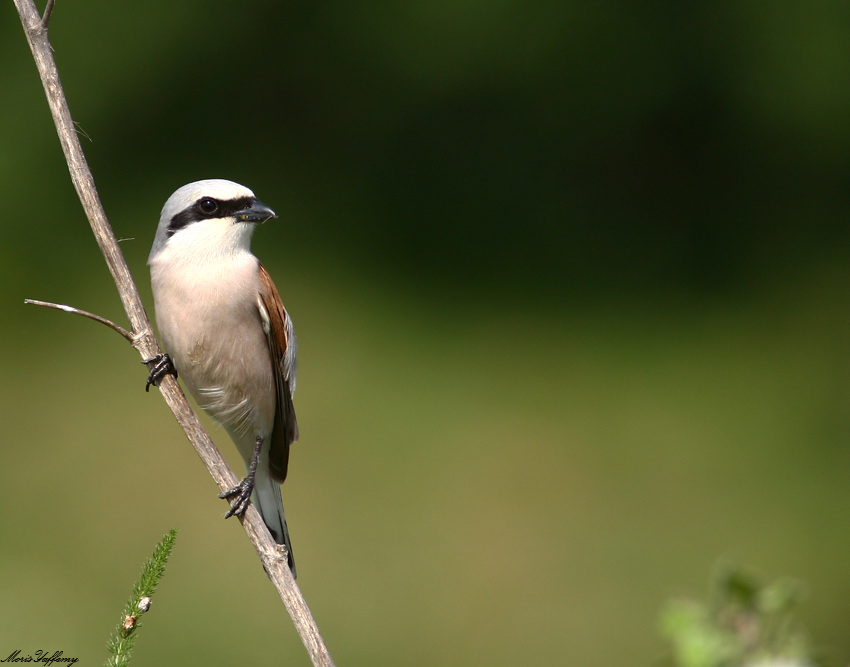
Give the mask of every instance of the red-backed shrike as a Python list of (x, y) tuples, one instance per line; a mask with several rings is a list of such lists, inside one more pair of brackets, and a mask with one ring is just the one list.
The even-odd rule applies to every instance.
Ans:
[(255, 225), (277, 216), (272, 209), (260, 202), (248, 188), (228, 180), (203, 180), (180, 187), (165, 203), (149, 259), (157, 325), (168, 357), (155, 358), (149, 384), (156, 384), (165, 373), (175, 370), (199, 405), (226, 429), (246, 463), (248, 474), (235, 488), (220, 496), (234, 499), (227, 516), (242, 514), (252, 500), (278, 544), (285, 544), (293, 576), (295, 569), (279, 486), (286, 478), (290, 446), (299, 437), (292, 397), (296, 381), (296, 343), (293, 326), (271, 277), (249, 248)]

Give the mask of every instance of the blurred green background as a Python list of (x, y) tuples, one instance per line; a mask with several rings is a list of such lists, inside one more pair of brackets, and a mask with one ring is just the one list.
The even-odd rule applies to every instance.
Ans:
[[(255, 233), (254, 248), (277, 282), (299, 334), (298, 416), (301, 429), (284, 494), (302, 588), (338, 665), (650, 665), (665, 652), (656, 619), (669, 596), (701, 593), (718, 558), (735, 558), (774, 577), (791, 574), (810, 585), (803, 619), (832, 665), (850, 660), (850, 226), (850, 3), (802, 3), (432, 0), (428, 2), (150, 2), (59, 2), (50, 29), (61, 73), (106, 210), (147, 303), (151, 303), (145, 263), (162, 203), (179, 185), (202, 178), (225, 177), (246, 184), (281, 215)], [(12, 5), (0, 14), (0, 196), (5, 203), (0, 248), (3, 445), (0, 449), (0, 652), (60, 650), (88, 665), (105, 660), (105, 641), (144, 559), (169, 527), (181, 529), (175, 552), (138, 644), (136, 664), (309, 664), (303, 648), (237, 523), (222, 521), (226, 506), (157, 394), (143, 392), (146, 371), (121, 337), (84, 319), (23, 305), (24, 297), (68, 303), (125, 322), (117, 296), (74, 194), (31, 57)], [(242, 466), (223, 430), (212, 431), (227, 458)]]

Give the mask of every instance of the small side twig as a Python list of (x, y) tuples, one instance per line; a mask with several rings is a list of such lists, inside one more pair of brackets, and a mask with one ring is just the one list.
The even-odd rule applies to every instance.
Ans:
[(75, 314), (94, 320), (107, 326), (120, 334), (130, 343), (134, 345), (135, 341), (133, 334), (115, 323), (107, 319), (87, 311), (82, 310), (71, 306), (30, 299), (25, 299), (24, 303), (28, 305), (36, 305), (56, 309)]
[(55, 2), (55, 0), (48, 0), (48, 1), (41, 19), (41, 24), (44, 29), (48, 28), (51, 15)]

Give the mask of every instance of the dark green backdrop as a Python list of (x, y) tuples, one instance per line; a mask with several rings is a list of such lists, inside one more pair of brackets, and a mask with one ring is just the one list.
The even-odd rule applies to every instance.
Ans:
[[(277, 281), (300, 337), (300, 373), (296, 404), (302, 433), (284, 492), (303, 589), (339, 665), (648, 665), (664, 651), (655, 622), (666, 598), (703, 592), (711, 567), (721, 556), (739, 559), (771, 576), (794, 575), (811, 586), (803, 620), (836, 666), (850, 658), (850, 381), (850, 225), (850, 4), (821, 1), (793, 7), (729, 2), (451, 1), (409, 2), (89, 2), (57, 2), (50, 31), (62, 77), (104, 205), (149, 304), (145, 262), (161, 207), (174, 188), (199, 178), (226, 177), (248, 185), (281, 216), (256, 231), (254, 248)], [(0, 238), (0, 292), (3, 443), (0, 452), (0, 651), (50, 649), (96, 664), (142, 560), (168, 527), (181, 528), (172, 561), (139, 642), (137, 664), (307, 664), (307, 658), (237, 524), (220, 520), (225, 506), (155, 392), (143, 393), (145, 371), (120, 337), (88, 321), (23, 305), (24, 297), (66, 302), (123, 321), (122, 311), (70, 184), (39, 81), (11, 2), (0, 15)], [(213, 434), (229, 459), (238, 462), (223, 430)]]

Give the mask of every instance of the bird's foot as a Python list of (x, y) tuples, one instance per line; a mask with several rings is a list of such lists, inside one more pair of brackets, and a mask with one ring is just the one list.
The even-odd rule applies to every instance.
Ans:
[(167, 375), (172, 375), (176, 378), (178, 374), (169, 355), (160, 353), (148, 359), (143, 360), (141, 363), (149, 365), (150, 371), (146, 383), (145, 391), (148, 392), (151, 385), (158, 387), (163, 378)]
[(224, 499), (235, 498), (229, 511), (225, 515), (225, 519), (235, 515), (240, 516), (245, 512), (250, 502), (254, 486), (254, 480), (252, 476), (248, 476), (231, 489), (218, 495), (218, 497)]

